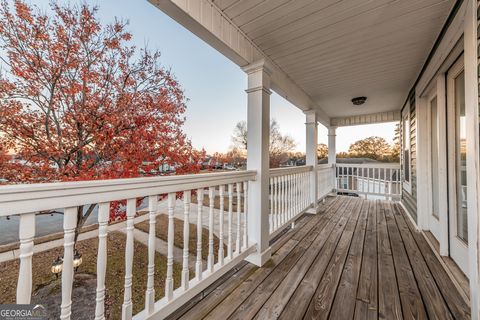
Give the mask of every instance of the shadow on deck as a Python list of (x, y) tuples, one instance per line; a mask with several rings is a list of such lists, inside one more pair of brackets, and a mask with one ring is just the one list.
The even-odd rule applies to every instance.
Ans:
[(172, 315), (171, 319), (334, 319), (470, 319), (470, 310), (468, 298), (451, 279), (422, 234), (415, 229), (400, 206), (396, 203), (365, 200), (358, 198), (337, 196), (323, 205), (323, 213), (316, 215), (306, 215), (298, 221), (295, 228), (283, 234), (272, 245), (273, 257), (262, 269), (244, 262)]

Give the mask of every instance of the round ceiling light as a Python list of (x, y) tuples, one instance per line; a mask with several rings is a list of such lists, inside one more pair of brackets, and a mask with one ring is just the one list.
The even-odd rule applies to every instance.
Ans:
[(356, 97), (351, 100), (353, 104), (357, 106), (362, 105), (366, 102), (367, 98), (368, 97), (361, 96), (363, 97)]

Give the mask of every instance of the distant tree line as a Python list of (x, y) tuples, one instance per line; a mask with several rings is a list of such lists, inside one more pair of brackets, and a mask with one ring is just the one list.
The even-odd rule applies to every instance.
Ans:
[[(393, 144), (389, 144), (383, 137), (373, 136), (359, 140), (351, 144), (347, 152), (341, 152), (337, 153), (337, 158), (367, 158), (384, 162), (399, 162), (400, 148), (400, 129), (398, 123), (395, 128), (395, 134)], [(305, 157), (305, 153), (294, 151), (296, 144), (294, 140), (291, 136), (281, 133), (277, 120), (273, 119), (270, 124), (270, 168), (278, 167), (283, 163), (290, 161), (295, 163), (304, 161)], [(212, 156), (218, 161), (231, 164), (238, 168), (245, 166), (247, 152), (247, 124), (244, 120), (237, 123), (233, 131), (232, 138), (232, 147), (226, 154), (216, 153)], [(320, 143), (317, 148), (317, 153), (318, 159), (328, 158), (328, 145)]]

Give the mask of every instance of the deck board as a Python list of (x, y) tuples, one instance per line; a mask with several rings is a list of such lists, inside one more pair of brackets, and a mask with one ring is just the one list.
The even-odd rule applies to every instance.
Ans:
[(288, 231), (272, 245), (273, 257), (262, 269), (249, 264), (239, 267), (235, 274), (216, 284), (202, 295), (196, 298), (197, 303), (187, 305), (169, 318), (174, 319), (356, 319), (470, 319), (469, 303), (454, 285), (421, 233), (417, 232), (399, 205), (393, 202), (365, 200), (358, 198), (338, 196), (324, 204), (322, 214), (302, 218), (294, 229)]
[(396, 272), (393, 259), (392, 250), (388, 233), (385, 215), (385, 206), (377, 200), (377, 209), (378, 239), (377, 243), (378, 247), (378, 277), (379, 299), (379, 319), (403, 319), (401, 308), (400, 296), (398, 286)]
[(406, 251), (393, 215), (393, 209), (390, 203), (386, 203), (385, 212), (385, 216), (390, 239), (391, 248), (395, 266), (401, 302), (402, 307), (403, 317), (409, 319), (428, 319), (425, 309), (422, 297), (419, 291), (412, 268), (408, 259)]

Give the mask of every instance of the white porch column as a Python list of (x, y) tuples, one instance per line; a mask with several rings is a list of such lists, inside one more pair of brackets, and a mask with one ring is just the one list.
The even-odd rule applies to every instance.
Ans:
[(332, 180), (333, 189), (337, 190), (337, 180), (336, 173), (337, 171), (335, 167), (336, 163), (336, 128), (338, 127), (332, 127), (332, 126), (328, 128), (328, 164), (332, 165), (334, 166), (333, 171), (334, 171), (333, 176), (333, 182)]
[(328, 130), (328, 163), (331, 164), (336, 164), (336, 127), (329, 127)]
[(310, 177), (310, 198), (312, 203), (312, 207), (307, 210), (308, 213), (317, 213), (318, 203), (317, 194), (318, 186), (317, 175), (318, 159), (317, 155), (318, 141), (318, 122), (317, 115), (315, 110), (310, 110), (304, 112), (306, 116), (306, 164), (313, 167)]
[(467, 0), (466, 4), (467, 8), (465, 17), (464, 34), (465, 92), (466, 140), (466, 145), (467, 197), (468, 227), (469, 278), (472, 319), (480, 320), (480, 313), (479, 308), (480, 304), (479, 297), (480, 284), (479, 269), (479, 248), (480, 244), (479, 240), (480, 228), (479, 220), (480, 206), (479, 202), (480, 194), (480, 162), (479, 153), (480, 149), (479, 128), (479, 104), (478, 87), (479, 83), (478, 72), (477, 29), (477, 0)]
[(257, 252), (251, 255), (246, 259), (257, 266), (261, 266), (271, 258), (271, 251), (269, 245), (269, 139), (270, 125), (270, 71), (265, 65), (263, 60), (244, 67), (243, 70), (248, 74), (248, 88), (246, 91), (248, 95), (247, 128), (248, 128), (247, 141), (247, 170), (253, 170), (257, 171), (257, 179), (249, 184), (248, 193), (248, 239), (257, 243)]

